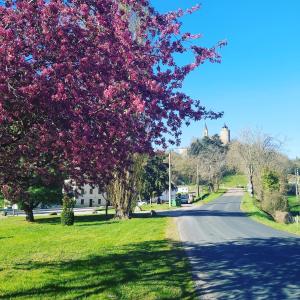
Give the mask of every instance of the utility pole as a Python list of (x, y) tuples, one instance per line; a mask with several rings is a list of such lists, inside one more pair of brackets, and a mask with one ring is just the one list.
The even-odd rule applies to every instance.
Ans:
[(197, 182), (197, 198), (199, 198), (200, 194), (199, 179), (199, 165), (197, 162), (197, 174), (196, 178)]
[(172, 194), (171, 179), (171, 150), (169, 153), (169, 207), (171, 207), (171, 198)]
[(299, 170), (300, 169), (296, 168), (295, 173), (296, 178), (295, 183), (296, 181), (295, 185), (296, 189), (296, 198), (298, 199), (299, 194), (299, 190), (298, 186), (299, 182)]

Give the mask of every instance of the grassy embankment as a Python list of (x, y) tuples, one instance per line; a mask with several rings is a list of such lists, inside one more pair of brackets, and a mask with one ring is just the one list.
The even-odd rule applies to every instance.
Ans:
[(300, 213), (300, 198), (299, 196), (298, 200), (296, 196), (290, 196), (288, 197), (289, 203), (289, 205), (291, 212), (296, 213)]
[(221, 189), (217, 192), (211, 193), (206, 193), (202, 198), (196, 199), (196, 201), (194, 203), (195, 205), (200, 206), (207, 203), (211, 202), (216, 199), (222, 196), (226, 191), (225, 189)]
[(218, 192), (213, 193), (209, 193), (207, 189), (204, 190), (204, 194), (203, 199), (199, 199), (196, 201), (196, 205), (200, 205), (211, 202), (212, 201), (223, 195), (227, 190), (227, 189), (239, 187), (244, 187), (247, 185), (247, 181), (246, 176), (242, 175), (230, 175), (225, 177), (224, 177), (221, 182)]
[(246, 176), (242, 175), (228, 175), (230, 176), (225, 176), (222, 180), (220, 187), (224, 189), (240, 187), (246, 187), (247, 185), (247, 180)]
[(107, 219), (103, 216), (94, 215), (90, 216), (77, 216), (75, 225), (71, 227), (64, 227), (60, 225), (60, 219), (56, 217), (37, 218), (37, 222), (33, 224), (26, 223), (21, 217), (0, 218), (0, 299), (153, 299), (196, 299), (193, 283), (189, 270), (189, 265), (180, 246), (166, 235), (166, 230), (174, 234), (174, 228), (173, 219), (158, 217), (154, 218), (144, 217), (135, 218), (128, 221), (114, 221), (111, 217)]
[(281, 224), (277, 223), (268, 215), (257, 208), (254, 204), (253, 200), (248, 193), (246, 193), (243, 198), (242, 204), (241, 205), (241, 209), (245, 212), (246, 212), (249, 217), (254, 220), (268, 226), (278, 230), (286, 231), (291, 233), (298, 234), (300, 235), (300, 224)]

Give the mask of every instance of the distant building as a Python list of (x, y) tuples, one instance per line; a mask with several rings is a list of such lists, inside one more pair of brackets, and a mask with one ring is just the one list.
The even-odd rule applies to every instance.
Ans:
[(230, 131), (226, 124), (225, 124), (221, 130), (220, 137), (220, 139), (224, 145), (228, 145), (230, 142)]
[(189, 187), (187, 186), (179, 186), (178, 189), (178, 193), (185, 193), (183, 194), (188, 193), (189, 193)]
[[(158, 197), (160, 200), (160, 201), (164, 202), (168, 202), (169, 200), (169, 190), (165, 190), (162, 194), (161, 196), (153, 198), (152, 201), (153, 203), (158, 202)], [(178, 191), (177, 187), (173, 187), (171, 193), (171, 199), (175, 199), (176, 197), (177, 191)]]
[(188, 148), (180, 148), (177, 150), (178, 154), (185, 156), (187, 156), (188, 152)]
[(81, 193), (79, 195), (75, 196), (76, 204), (77, 207), (93, 207), (102, 206), (106, 205), (106, 202), (105, 195), (97, 186), (93, 187), (87, 184), (80, 188)]
[[(88, 184), (83, 185), (82, 187), (78, 186), (75, 185), (73, 181), (69, 180), (66, 180), (65, 183), (70, 186), (74, 194), (75, 206), (75, 207), (79, 208), (80, 207), (96, 207), (105, 206), (106, 204), (106, 193), (100, 190), (99, 187), (95, 186), (94, 187)], [(160, 197), (156, 197), (152, 199), (152, 202), (157, 202), (158, 198), (163, 202), (167, 202), (169, 198), (169, 190), (165, 190)], [(177, 187), (172, 187), (171, 195), (171, 199), (176, 199)], [(76, 189), (77, 193), (74, 193)]]
[[(231, 141), (230, 131), (227, 125), (225, 124), (222, 128), (219, 136), (221, 141), (224, 145), (228, 145)], [(203, 133), (203, 137), (209, 137), (209, 134), (207, 125), (205, 124), (204, 130)]]
[(209, 134), (207, 125), (205, 124), (203, 135), (203, 137), (209, 137)]
[[(100, 187), (94, 186), (94, 187), (88, 184), (86, 184), (80, 187), (75, 185), (72, 180), (66, 180), (65, 183), (71, 186), (72, 191), (73, 189), (74, 195), (74, 200), (76, 201), (75, 206), (78, 207), (97, 207), (106, 205), (106, 200), (105, 196), (107, 196), (98, 188)], [(77, 193), (74, 193), (76, 189)]]

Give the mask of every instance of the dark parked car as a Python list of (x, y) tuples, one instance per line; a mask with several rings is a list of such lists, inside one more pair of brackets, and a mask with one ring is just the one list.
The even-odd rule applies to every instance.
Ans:
[(189, 200), (189, 198), (188, 194), (181, 194), (181, 204), (187, 204)]

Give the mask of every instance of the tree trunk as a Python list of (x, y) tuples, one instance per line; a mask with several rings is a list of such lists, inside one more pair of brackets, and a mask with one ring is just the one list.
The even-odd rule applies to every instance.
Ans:
[(254, 197), (254, 184), (253, 182), (254, 170), (253, 166), (250, 164), (248, 167), (248, 178), (251, 191), (250, 195), (252, 196), (250, 197)]
[(254, 195), (254, 188), (253, 179), (253, 175), (250, 175), (249, 181), (251, 190), (251, 196), (253, 199)]
[(125, 220), (130, 219), (131, 216), (130, 211), (131, 210), (122, 207), (118, 207), (114, 210), (116, 211), (115, 216), (114, 218), (118, 220)]
[(106, 218), (108, 216), (108, 212), (109, 202), (107, 199), (106, 202), (105, 212)]
[(254, 197), (254, 190), (253, 185), (254, 187), (253, 183), (253, 179), (251, 176), (250, 183), (251, 193), (251, 197)]
[(26, 221), (30, 222), (34, 222), (34, 220), (33, 209), (30, 207), (26, 205), (24, 208), (24, 209), (26, 216)]

